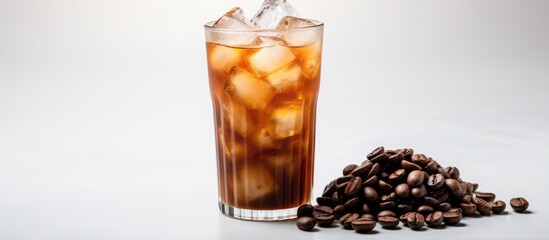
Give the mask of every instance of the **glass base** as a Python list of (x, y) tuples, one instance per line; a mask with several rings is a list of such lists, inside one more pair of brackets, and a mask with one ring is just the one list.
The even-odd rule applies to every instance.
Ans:
[(233, 207), (219, 201), (219, 207), (221, 212), (226, 215), (230, 217), (243, 220), (258, 221), (279, 221), (293, 219), (297, 218), (297, 211), (298, 207), (285, 209), (273, 210), (255, 210), (245, 209)]

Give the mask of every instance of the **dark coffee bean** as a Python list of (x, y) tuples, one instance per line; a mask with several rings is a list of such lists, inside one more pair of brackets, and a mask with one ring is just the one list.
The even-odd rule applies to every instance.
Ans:
[(389, 162), (395, 164), (400, 164), (400, 163), (404, 158), (404, 154), (402, 153), (396, 153), (398, 154), (390, 155), (390, 157), (388, 159)]
[(338, 205), (334, 207), (333, 212), (335, 213), (333, 213), (335, 218), (338, 219), (342, 216), (347, 213), (347, 212), (344, 205)]
[(352, 229), (352, 222), (357, 219), (359, 218), (359, 214), (355, 213), (348, 213), (339, 218), (340, 225), (341, 224), (344, 228), (348, 229)]
[(473, 192), (473, 184), (469, 182), (466, 182), (467, 189), (466, 189), (468, 194), (472, 194)]
[(416, 230), (420, 229), (424, 224), (424, 217), (422, 214), (418, 213), (412, 213), (407, 215), (407, 220), (406, 218), (407, 224), (411, 229)]
[(425, 186), (426, 185), (419, 185), (421, 186), (411, 189), (411, 195), (417, 199), (422, 198), (427, 195), (427, 190)]
[(362, 180), (360, 177), (356, 176), (357, 177), (353, 177), (348, 183), (346, 187), (345, 186), (344, 195), (348, 198), (350, 198), (355, 196), (359, 193), (362, 188)]
[(344, 182), (340, 184), (337, 185), (336, 190), (337, 191), (343, 194), (347, 185), (349, 182), (347, 181), (345, 182)]
[(449, 198), (450, 194), (448, 192), (447, 188), (440, 188), (439, 190), (435, 190), (437, 191), (431, 193), (430, 196), (437, 199), (438, 201), (442, 203), (443, 202), (447, 202)]
[(379, 196), (377, 192), (374, 188), (370, 187), (365, 187), (363, 193), (364, 198), (368, 201), (372, 203), (378, 203), (379, 201)]
[(416, 211), (420, 213), (425, 216), (434, 211), (433, 207), (432, 207), (428, 205), (422, 205), (418, 207)]
[(395, 217), (391, 216), (383, 216), (378, 218), (378, 222), (382, 227), (383, 228), (388, 229), (392, 229), (396, 228), (399, 224), (399, 219)]
[(336, 192), (333, 193), (331, 198), (333, 203), (334, 204), (336, 205), (344, 202), (344, 198), (345, 199), (343, 195), (336, 191)]
[(347, 175), (339, 177), (335, 180), (337, 184), (341, 184), (347, 182), (353, 178), (355, 176), (351, 175)]
[(492, 208), (492, 212), (495, 214), (499, 214), (503, 212), (504, 211), (506, 207), (506, 203), (504, 201), (498, 200), (494, 202), (489, 202)]
[(372, 214), (374, 211), (370, 205), (366, 203), (365, 202), (362, 206), (361, 211), (362, 214)]
[(458, 197), (462, 197), (464, 195), (460, 195), (462, 194), (462, 190), (461, 185), (457, 180), (453, 179), (446, 179), (445, 182), (446, 187), (448, 188), (449, 192), (452, 196)]
[(528, 208), (529, 207), (529, 203), (525, 198), (521, 197), (516, 197), (518, 198), (513, 198), (510, 200), (510, 204), (514, 211), (517, 212), (521, 213), (526, 211)]
[(474, 195), (478, 198), (484, 199), (485, 201), (490, 202), (495, 200), (496, 196), (494, 193), (485, 192), (483, 193), (477, 193)]
[(385, 192), (389, 192), (393, 190), (393, 187), (388, 183), (382, 180), (379, 180), (378, 183), (379, 189)]
[(395, 189), (395, 192), (398, 197), (403, 198), (407, 198), (410, 194), (410, 190), (409, 186), (405, 183), (400, 183), (402, 184), (397, 185)]
[(374, 163), (370, 171), (366, 177), (366, 179), (367, 179), (373, 176), (378, 175), (381, 171), (381, 165), (378, 163)]
[(464, 216), (468, 216), (472, 215), (476, 212), (477, 208), (475, 204), (471, 203), (462, 203), (461, 202), (460, 207)]
[(470, 192), (476, 192), (479, 186), (479, 184), (477, 183), (471, 183), (472, 185), (472, 191)]
[(334, 204), (331, 197), (317, 197), (316, 200), (317, 203), (322, 206), (328, 206), (332, 207)]
[(377, 148), (372, 151), (372, 152), (367, 155), (367, 159), (371, 160), (372, 159), (377, 156), (384, 153), (385, 151), (384, 147), (382, 146), (381, 146)]
[(381, 217), (387, 216), (396, 217), (396, 215), (393, 211), (387, 210), (383, 210), (385, 211), (380, 211), (377, 215), (378, 220)]
[(336, 180), (332, 181), (328, 184), (325, 187), (322, 196), (329, 197), (327, 196), (331, 196), (336, 190), (337, 186)]
[(397, 199), (397, 196), (395, 192), (391, 192), (388, 194), (382, 195), (380, 198), (380, 199), (382, 202), (393, 201)]
[(367, 180), (363, 182), (363, 186), (368, 186), (372, 187), (378, 184), (378, 178), (377, 176), (373, 176), (367, 179)]
[(438, 173), (443, 175), (445, 179), (449, 179), (452, 177), (441, 167), (440, 166), (437, 170), (437, 174)]
[(461, 212), (445, 212), (444, 214), (443, 212), (444, 219), (444, 223), (448, 225), (454, 225), (458, 224), (461, 220), (462, 219), (462, 215)]
[(380, 211), (387, 210), (391, 210), (391, 211), (395, 209), (396, 207), (396, 203), (393, 201), (385, 201), (387, 202), (383, 202), (379, 204), (379, 209)]
[(464, 195), (462, 199), (461, 198), (461, 203), (471, 203), (473, 198), (471, 194), (468, 194)]
[(370, 214), (363, 214), (359, 216), (361, 217), (359, 218), (364, 219), (368, 219), (375, 220), (375, 219), (374, 215)]
[(437, 163), (437, 162), (433, 160), (434, 161), (429, 161), (425, 167), (425, 171), (429, 172), (430, 173), (436, 173), (438, 168), (441, 166)]
[(348, 165), (342, 170), (342, 174), (343, 176), (351, 174), (352, 171), (358, 167), (358, 165), (354, 164), (350, 164)]
[(333, 222), (335, 220), (335, 216), (333, 214), (333, 209), (327, 206), (317, 206), (313, 211), (313, 218), (315, 219), (319, 226), (323, 227), (330, 226)]
[(440, 203), (437, 199), (430, 197), (426, 196), (428, 197), (424, 197), (424, 203), (428, 205), (433, 207), (433, 208), (438, 206)]
[(366, 176), (371, 170), (374, 164), (371, 162), (366, 162), (366, 163), (354, 169), (351, 173), (351, 175), (356, 176)]
[(425, 217), (425, 222), (431, 227), (436, 227), (441, 225), (444, 219), (444, 217), (443, 212), (439, 211), (437, 211), (427, 215), (426, 219)]
[(406, 160), (402, 160), (404, 161), (401, 161), (401, 167), (409, 172), (413, 171), (414, 170), (421, 170), (422, 168), (418, 165), (413, 163)]
[(397, 211), (400, 215), (408, 213), (413, 211), (413, 206), (406, 204), (398, 204), (397, 207)]
[(426, 166), (429, 160), (424, 154), (413, 154), (411, 158), (411, 162), (420, 166)]
[(403, 149), (399, 152), (404, 154), (404, 159), (411, 160), (412, 155), (413, 157), (414, 151), (414, 150), (410, 148), (405, 148)]
[(355, 197), (346, 201), (344, 205), (345, 206), (345, 210), (350, 211), (352, 211), (356, 209), (360, 206), (360, 199), (359, 197)]
[(473, 198), (472, 203), (474, 203), (478, 207), (479, 205), (483, 205), (487, 203), (487, 201), (485, 201), (485, 200), (481, 198), (475, 198), (477, 197)]
[(296, 224), (297, 228), (304, 231), (308, 231), (312, 230), (315, 226), (316, 225), (316, 221), (311, 217), (305, 216), (301, 217), (299, 217), (296, 222)]
[(452, 208), (451, 204), (446, 202), (439, 204), (438, 209), (439, 210), (443, 212), (446, 212)]
[(297, 217), (299, 218), (305, 216), (312, 217), (312, 213), (314, 208), (311, 204), (302, 204), (297, 210)]
[(385, 153), (382, 153), (378, 155), (371, 159), (370, 160), (371, 162), (376, 163), (386, 163), (389, 159), (389, 155)]
[(376, 223), (374, 220), (366, 218), (361, 218), (354, 220), (351, 224), (353, 229), (354, 229), (358, 232), (364, 232), (362, 233), (369, 232), (375, 228), (376, 224)]
[(404, 169), (397, 169), (397, 170), (390, 174), (388, 179), (389, 183), (394, 184), (400, 183), (400, 182), (404, 181), (405, 178), (406, 180), (406, 170)]
[(420, 186), (423, 182), (424, 178), (424, 174), (423, 171), (419, 170), (414, 170), (409, 173), (407, 177), (407, 184), (411, 187), (415, 187)]
[(393, 150), (385, 150), (385, 153), (390, 156), (397, 154), (397, 151)]
[(449, 174), (451, 178), (456, 179), (456, 180), (460, 178), (460, 172), (458, 168), (456, 167), (447, 167), (443, 169)]
[(406, 226), (408, 226), (407, 221), (407, 219), (408, 215), (416, 213), (414, 212), (406, 212), (408, 213), (401, 214), (399, 217), (400, 222), (401, 222)]
[(435, 190), (439, 189), (444, 185), (445, 179), (443, 175), (438, 173), (433, 175), (432, 175), (428, 178), (427, 183), (427, 185), (430, 189)]
[(447, 211), (453, 213), (458, 213), (462, 214), (462, 209), (460, 208), (451, 208)]
[(381, 180), (388, 181), (388, 178), (390, 174), (386, 172), (382, 171), (379, 173), (379, 179)]
[(492, 208), (490, 204), (488, 202), (484, 201), (484, 203), (477, 205), (477, 210), (481, 215), (486, 216), (490, 215), (492, 210)]

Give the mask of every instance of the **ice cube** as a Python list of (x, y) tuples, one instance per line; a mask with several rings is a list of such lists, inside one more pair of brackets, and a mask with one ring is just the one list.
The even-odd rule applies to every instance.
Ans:
[(225, 159), (235, 162), (238, 161), (242, 161), (246, 159), (246, 148), (239, 137), (236, 137), (231, 134), (230, 131), (225, 131), (219, 126), (217, 136), (219, 140), (218, 140), (221, 144), (222, 149), (222, 153), (225, 154)]
[(228, 73), (232, 66), (235, 66), (242, 58), (241, 54), (242, 50), (236, 48), (232, 48), (220, 45), (213, 45), (210, 50), (210, 53), (208, 57), (209, 67), (216, 71), (220, 72), (224, 74)]
[(291, 64), (266, 76), (265, 79), (270, 82), (273, 87), (279, 92), (286, 92), (293, 89), (294, 91), (297, 87), (298, 83), (301, 76), (301, 69), (300, 65), (296, 64)]
[(237, 193), (238, 198), (241, 204), (246, 204), (250, 202), (260, 201), (270, 194), (274, 193), (278, 188), (277, 184), (272, 175), (267, 168), (261, 165), (248, 164), (243, 167), (236, 172), (236, 181), (230, 181), (231, 186), (233, 190)]
[(275, 94), (275, 89), (267, 82), (258, 78), (251, 74), (237, 67), (233, 67), (230, 72), (228, 81), (225, 86), (226, 93), (234, 99), (245, 105), (248, 108), (254, 110), (263, 109), (268, 104)]
[(322, 43), (321, 41), (318, 41), (313, 44), (309, 46), (296, 49), (297, 52), (300, 57), (299, 61), (303, 71), (303, 75), (311, 79), (317, 77), (320, 72), (321, 65)]
[(303, 101), (293, 101), (295, 102), (290, 102), (275, 109), (270, 113), (269, 123), (268, 126), (268, 130), (275, 139), (280, 139), (290, 137), (300, 133), (303, 127)]
[(248, 63), (254, 72), (259, 78), (278, 69), (293, 62), (296, 58), (293, 52), (289, 48), (278, 45), (275, 45), (271, 47), (262, 48), (253, 54), (247, 59)]
[(263, 4), (251, 21), (259, 26), (259, 28), (266, 29), (274, 29), (282, 19), (283, 17), (288, 16), (299, 16), (296, 10), (285, 0), (264, 0)]
[(253, 133), (250, 137), (252, 141), (258, 148), (263, 149), (274, 149), (279, 148), (280, 144), (274, 140), (272, 136), (270, 134), (265, 128), (262, 128), (257, 131)]
[[(213, 24), (212, 28), (235, 29), (252, 29), (256, 27), (256, 24), (245, 18), (243, 10), (238, 7), (235, 7), (221, 17)], [(210, 36), (206, 37), (213, 42), (230, 46), (247, 46), (251, 44), (254, 40), (256, 38), (256, 34), (252, 32), (248, 33), (238, 33), (224, 32), (220, 33), (212, 31)]]
[(246, 137), (255, 129), (255, 125), (251, 114), (245, 107), (238, 103), (234, 101), (227, 100), (227, 101), (223, 103), (224, 117), (228, 123), (230, 127), (236, 131), (239, 134), (244, 137)]
[[(280, 22), (276, 28), (277, 30), (281, 30), (280, 38), (284, 40), (289, 46), (306, 46), (312, 44), (316, 41), (321, 37), (321, 32), (313, 29), (299, 29), (300, 28), (304, 28), (316, 25), (315, 23), (309, 20), (290, 16), (285, 16)], [(298, 30), (287, 30), (289, 29), (296, 29)]]

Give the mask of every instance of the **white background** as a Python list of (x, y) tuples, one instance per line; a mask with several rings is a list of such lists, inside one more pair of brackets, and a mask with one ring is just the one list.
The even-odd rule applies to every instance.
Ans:
[[(336, 239), (346, 237), (357, 239), (366, 237), (337, 227), (309, 233), (297, 230), (293, 222), (259, 223), (234, 220), (221, 215), (218, 210), (214, 146), (213, 116), (207, 81), (203, 24), (218, 17), (233, 6), (240, 5), (251, 16), (260, 5), (260, 1), (205, 1), (57, 0), (53, 1), (21, 0), (15, 1), (1, 0), (0, 5), (0, 240), (28, 239)], [(431, 239), (441, 236), (454, 239), (490, 237), (501, 239), (543, 239), (547, 234), (549, 120), (549, 1), (364, 1), (292, 0), (293, 5), (304, 16), (325, 21), (325, 43), (317, 123), (315, 195), (349, 163), (360, 163), (368, 152), (380, 145), (390, 148), (411, 147), (434, 158), (443, 165), (459, 166), (464, 180), (480, 182), (480, 190), (491, 191), (507, 202), (511, 197), (523, 196), (530, 200), (530, 214), (516, 214), (508, 206), (507, 215), (464, 219), (464, 226), (414, 232), (407, 228), (391, 231), (375, 228), (374, 238)]]

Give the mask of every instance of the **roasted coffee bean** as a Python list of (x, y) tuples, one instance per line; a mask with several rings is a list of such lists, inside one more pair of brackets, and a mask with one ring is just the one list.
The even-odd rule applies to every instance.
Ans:
[(462, 209), (460, 208), (451, 208), (447, 211), (453, 213), (458, 213), (462, 214)]
[(430, 196), (435, 198), (440, 202), (447, 202), (449, 198), (450, 194), (448, 192), (447, 188), (440, 188), (439, 190), (435, 190), (437, 191), (431, 193)]
[(348, 198), (354, 197), (355, 196), (359, 193), (362, 188), (362, 180), (360, 177), (356, 176), (351, 179), (346, 186), (344, 191), (344, 195)]
[(443, 212), (439, 211), (437, 211), (427, 215), (427, 217), (425, 217), (425, 222), (431, 227), (436, 227), (441, 225), (444, 219), (444, 217)]
[(416, 230), (420, 229), (424, 224), (424, 217), (422, 214), (418, 213), (410, 213), (412, 214), (408, 214), (406, 219), (407, 223), (407, 224), (411, 229)]
[(484, 203), (477, 205), (477, 210), (481, 215), (486, 216), (490, 215), (492, 210), (492, 208), (490, 204), (488, 202), (484, 201)]
[(358, 165), (354, 164), (350, 164), (348, 165), (342, 170), (342, 174), (343, 176), (351, 174), (352, 171), (358, 167)]
[(372, 187), (378, 184), (378, 178), (377, 176), (373, 176), (367, 179), (367, 180), (363, 182), (363, 186), (368, 186)]
[(375, 228), (376, 224), (376, 223), (374, 220), (366, 218), (361, 218), (354, 220), (351, 224), (353, 229), (354, 229), (358, 232), (364, 232), (362, 233), (369, 232)]
[(391, 211), (395, 209), (396, 207), (396, 203), (393, 201), (385, 201), (387, 202), (383, 202), (379, 204), (379, 209), (380, 211), (387, 210), (391, 210)]
[(444, 219), (445, 220), (443, 220), (446, 225), (454, 225), (458, 224), (461, 220), (462, 219), (462, 215), (461, 212), (445, 212), (444, 214), (443, 212)]
[(437, 174), (438, 173), (443, 175), (445, 179), (449, 179), (452, 177), (441, 167), (440, 166), (437, 170)]
[(390, 174), (388, 179), (389, 183), (394, 184), (400, 183), (400, 182), (404, 181), (405, 178), (406, 180), (406, 170), (404, 169), (397, 169), (397, 170)]
[(371, 162), (366, 162), (366, 163), (354, 169), (351, 173), (351, 175), (356, 176), (366, 176), (371, 170), (374, 164)]
[(518, 198), (513, 198), (510, 200), (510, 204), (514, 211), (520, 213), (524, 212), (528, 209), (529, 205), (529, 203), (525, 198), (521, 197), (516, 197)]
[(444, 185), (445, 181), (445, 179), (443, 175), (439, 173), (432, 175), (428, 178), (427, 185), (430, 189), (434, 190), (438, 190), (439, 189)]
[(316, 200), (317, 203), (322, 206), (328, 206), (332, 207), (334, 205), (332, 201), (332, 198), (330, 197), (317, 197)]
[(370, 171), (366, 177), (366, 179), (367, 179), (375, 175), (378, 175), (381, 171), (381, 165), (378, 163), (374, 163), (372, 166), (371, 170)]
[(424, 196), (423, 202), (428, 205), (434, 208), (435, 207), (437, 207), (440, 203), (437, 199), (427, 196), (425, 198)]
[(333, 193), (331, 198), (333, 203), (337, 205), (338, 204), (343, 203), (344, 199), (344, 196), (338, 192), (337, 191)]
[(385, 150), (385, 153), (390, 156), (397, 154), (397, 151), (395, 150)]
[(319, 226), (323, 227), (330, 226), (333, 222), (335, 220), (335, 216), (333, 214), (333, 209), (327, 206), (318, 206), (317, 208), (316, 206), (312, 213), (313, 217), (318, 224)]
[(314, 208), (311, 204), (302, 204), (297, 210), (297, 217), (299, 218), (305, 216), (311, 217), (313, 212)]
[(380, 198), (380, 199), (382, 202), (393, 201), (397, 199), (397, 196), (395, 192), (391, 192), (388, 194), (382, 195)]
[(458, 168), (456, 167), (447, 167), (443, 169), (449, 174), (452, 179), (456, 179), (456, 180), (460, 178), (460, 172)]
[(468, 194), (466, 194), (466, 196), (465, 194), (461, 200), (461, 203), (471, 203), (473, 198), (472, 195)]
[(406, 160), (402, 160), (404, 161), (401, 161), (401, 167), (409, 172), (416, 170), (421, 170), (422, 168), (418, 165), (413, 163)]
[(472, 203), (476, 205), (477, 205), (478, 208), (479, 205), (483, 205), (487, 203), (488, 202), (481, 198), (473, 198)]
[(484, 199), (485, 201), (490, 202), (495, 200), (496, 196), (494, 193), (484, 192), (482, 193), (477, 193), (474, 195), (478, 198)]
[(375, 220), (375, 219), (374, 215), (370, 214), (361, 214), (360, 217), (362, 219), (368, 219)]
[(404, 154), (402, 153), (396, 153), (398, 154), (391, 155), (389, 156), (388, 161), (391, 163), (396, 164), (400, 164), (400, 163), (404, 158)]
[(348, 229), (352, 229), (352, 222), (357, 219), (359, 218), (359, 214), (355, 213), (348, 213), (339, 218), (340, 225), (341, 224), (344, 228)]
[(422, 205), (418, 207), (416, 211), (419, 213), (420, 213), (425, 216), (434, 211), (433, 207), (432, 207), (428, 205)]
[(462, 197), (464, 195), (460, 195), (462, 194), (462, 190), (461, 185), (457, 180), (453, 179), (446, 179), (445, 182), (446, 187), (448, 188), (449, 192), (452, 196), (458, 197)]
[(424, 154), (413, 154), (411, 158), (411, 162), (420, 166), (426, 166), (429, 160)]
[(400, 183), (402, 184), (397, 185), (395, 189), (395, 192), (398, 197), (403, 198), (407, 198), (410, 194), (410, 190), (409, 186), (405, 183)]
[(296, 224), (297, 228), (304, 231), (308, 231), (312, 230), (315, 226), (316, 225), (316, 221), (311, 217), (305, 216), (301, 217), (299, 217), (296, 222)]
[(443, 212), (449, 211), (452, 207), (450, 203), (444, 202), (445, 203), (440, 203), (438, 207), (438, 211), (439, 210)]
[(437, 170), (440, 166), (437, 162), (433, 160), (434, 161), (429, 161), (425, 167), (425, 171), (428, 171), (426, 172), (433, 174), (431, 173), (436, 173), (437, 171)]
[(378, 174), (379, 175), (379, 179), (381, 180), (388, 181), (388, 178), (390, 174), (386, 172), (383, 171)]
[(409, 173), (407, 177), (407, 184), (411, 187), (416, 187), (421, 185), (422, 184), (424, 179), (424, 175), (423, 171), (418, 170), (414, 170)]
[(383, 228), (388, 229), (392, 229), (396, 228), (399, 224), (399, 219), (395, 217), (391, 216), (383, 216), (378, 218), (378, 222), (382, 227)]
[(498, 200), (494, 202), (489, 202), (492, 208), (492, 212), (495, 214), (499, 214), (503, 212), (504, 211), (506, 207), (506, 203), (504, 201)]
[(479, 184), (477, 183), (471, 183), (472, 185), (472, 191), (470, 192), (476, 192), (479, 186)]
[(398, 204), (397, 207), (397, 212), (402, 215), (403, 214), (405, 214), (409, 212), (413, 211), (413, 206), (406, 204)]
[(461, 202), (460, 207), (464, 216), (468, 216), (472, 215), (476, 212), (477, 208), (477, 206), (475, 204), (471, 203), (462, 203)]
[(374, 211), (370, 206), (369, 204), (365, 203), (362, 206), (361, 210), (361, 214), (372, 214)]
[(336, 190), (337, 186), (336, 180), (332, 181), (328, 184), (325, 187), (322, 196), (329, 197), (327, 196), (331, 196)]
[(422, 198), (427, 195), (427, 190), (425, 186), (426, 185), (419, 185), (421, 186), (411, 189), (411, 195), (415, 198), (417, 199)]
[(359, 197), (355, 197), (348, 200), (344, 203), (345, 209), (348, 211), (352, 211), (358, 208), (359, 207), (361, 202)]
[(385, 150), (383, 146), (379, 146), (381, 147), (378, 147), (371, 152), (367, 155), (367, 159), (370, 160), (379, 155), (385, 153)]
[(385, 211), (382, 211), (377, 214), (377, 218), (379, 219), (381, 217), (387, 216), (396, 217), (396, 215), (393, 211), (387, 210), (383, 210)]
[(411, 160), (411, 156), (412, 157), (414, 153), (413, 149), (407, 148), (402, 148), (404, 149), (399, 149), (395, 150), (399, 153), (402, 153), (404, 155), (404, 159)]
[(378, 203), (379, 201), (379, 196), (377, 192), (374, 188), (370, 187), (365, 187), (363, 193), (364, 198), (368, 201), (372, 203)]
[(393, 187), (388, 183), (382, 180), (379, 180), (378, 183), (379, 189), (385, 192), (389, 192), (393, 190)]
[(349, 182), (347, 181), (342, 183), (341, 183), (337, 185), (336, 191), (337, 191), (343, 194), (347, 185)]
[(341, 184), (347, 182), (353, 178), (355, 176), (351, 175), (347, 175), (339, 177), (336, 179), (336, 183), (338, 184)]
[(382, 153), (376, 156), (369, 160), (372, 162), (377, 163), (384, 163), (388, 161), (389, 159), (389, 155), (385, 153)]
[(338, 205), (334, 207), (333, 212), (335, 218), (338, 219), (342, 216), (347, 213), (347, 212), (344, 205)]
[(401, 222), (406, 226), (408, 226), (407, 221), (407, 219), (408, 215), (416, 213), (414, 212), (406, 212), (408, 213), (401, 214), (399, 217), (400, 222)]

